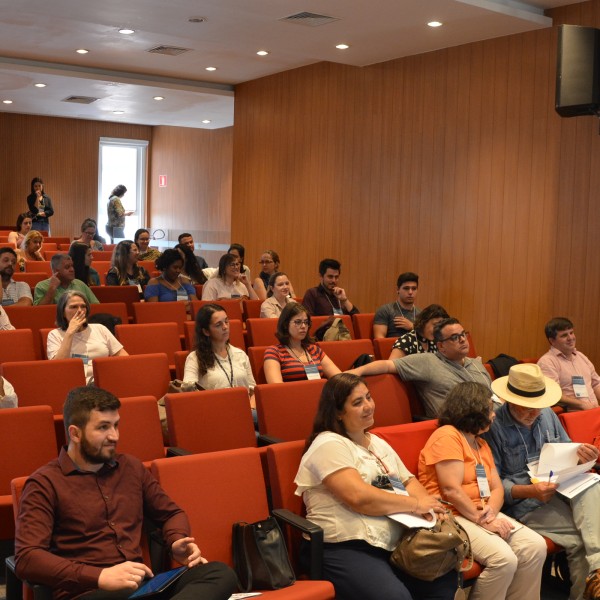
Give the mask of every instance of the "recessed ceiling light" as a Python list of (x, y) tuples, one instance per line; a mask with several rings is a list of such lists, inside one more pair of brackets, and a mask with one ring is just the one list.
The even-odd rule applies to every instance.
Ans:
[(199, 23), (206, 22), (208, 18), (204, 17), (190, 17), (189, 19), (188, 17), (188, 22), (193, 23)]
[(80, 48), (82, 49), (77, 49), (76, 52), (80, 54), (87, 54), (89, 51), (86, 49)]
[(119, 32), (120, 33), (124, 35), (130, 35), (136, 32), (135, 31), (135, 30), (128, 28), (122, 28), (118, 30)]
[(7, 100), (9, 99), (1, 101), (5, 104), (11, 104), (14, 102), (11, 100)]
[(342, 43), (342, 44), (335, 45), (337, 49), (341, 49), (342, 50), (347, 49), (351, 46)]
[(265, 56), (269, 54), (269, 52), (265, 50), (258, 50), (256, 54), (260, 56)]
[(216, 71), (217, 69), (216, 67), (208, 66), (210, 67), (206, 67), (205, 70), (210, 71)]
[(439, 27), (443, 25), (443, 23), (438, 21), (432, 21), (427, 23), (428, 26), (435, 28), (435, 27)]
[(42, 83), (35, 83), (34, 86), (38, 88), (42, 88), (46, 87), (46, 84)]
[(116, 110), (112, 111), (113, 113), (114, 114), (119, 115), (124, 114), (125, 111), (121, 110)]
[(152, 98), (156, 101), (160, 101), (164, 100), (164, 97), (162, 96), (155, 96)]
[(211, 123), (211, 120), (205, 119), (201, 121), (203, 122), (201, 123), (207, 124)]

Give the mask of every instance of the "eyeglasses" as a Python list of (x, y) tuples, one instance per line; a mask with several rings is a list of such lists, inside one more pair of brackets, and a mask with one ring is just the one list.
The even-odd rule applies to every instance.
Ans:
[(226, 266), (236, 268), (240, 268), (241, 264), (242, 263), (236, 262), (235, 263), (231, 263), (228, 265)]
[(84, 231), (83, 233), (90, 236), (94, 236), (96, 232), (95, 231), (95, 230), (91, 231)]
[(439, 340), (441, 342), (451, 341), (456, 343), (464, 339), (466, 340), (469, 334), (468, 330), (463, 332), (451, 335), (449, 337)]
[(304, 326), (309, 327), (311, 323), (311, 321), (307, 319), (301, 320), (303, 319), (297, 319), (292, 321), (292, 323), (297, 327), (299, 327)]

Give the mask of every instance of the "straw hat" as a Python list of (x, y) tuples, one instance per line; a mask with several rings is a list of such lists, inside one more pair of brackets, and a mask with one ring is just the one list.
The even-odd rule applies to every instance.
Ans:
[(560, 386), (554, 381), (544, 376), (538, 364), (526, 363), (512, 366), (509, 371), (509, 375), (492, 381), (492, 390), (503, 400), (523, 407), (540, 409), (552, 406), (560, 400), (562, 393)]

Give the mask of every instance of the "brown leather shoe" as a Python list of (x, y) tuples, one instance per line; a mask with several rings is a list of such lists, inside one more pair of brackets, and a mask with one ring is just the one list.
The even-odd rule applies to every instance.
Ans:
[(584, 600), (600, 600), (600, 569), (597, 569), (589, 574), (586, 579), (585, 591), (583, 596)]

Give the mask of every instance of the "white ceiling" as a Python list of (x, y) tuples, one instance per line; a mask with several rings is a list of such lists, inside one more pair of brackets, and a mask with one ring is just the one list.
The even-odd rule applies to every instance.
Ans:
[[(0, 101), (13, 100), (12, 104), (0, 104), (0, 111), (158, 125), (217, 128), (233, 125), (233, 91), (235, 84), (321, 61), (332, 61), (359, 67), (465, 43), (552, 26), (551, 20), (543, 15), (545, 9), (576, 2), (567, 0), (379, 0), (123, 0), (0, 0)], [(317, 26), (286, 22), (280, 19), (305, 11), (336, 18), (333, 22)], [(190, 49), (179, 56), (165, 56), (146, 52), (159, 44)], [(64, 103), (63, 99), (72, 95), (97, 97), (97, 101), (89, 105)], [(133, 35), (122, 35), (117, 31), (124, 26), (136, 30)], [(425, 24), (434, 19), (445, 25), (434, 29)], [(335, 45), (344, 42), (351, 46), (346, 50), (336, 50)], [(206, 19), (199, 24), (187, 21), (193, 16)], [(264, 58), (255, 54), (260, 48), (270, 51)], [(86, 55), (76, 54), (78, 47), (90, 50)], [(38, 82), (48, 84), (45, 88), (33, 87)], [(165, 96), (161, 102), (153, 100), (153, 96)], [(218, 67), (214, 72), (204, 70), (208, 66)]]

